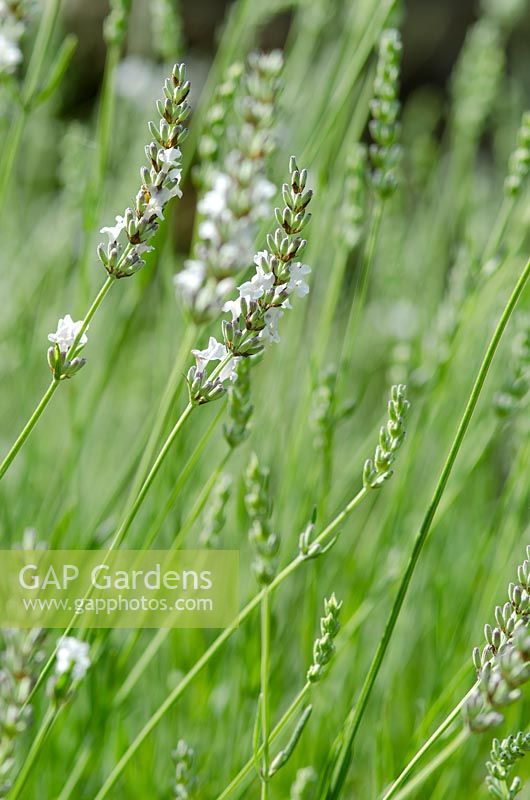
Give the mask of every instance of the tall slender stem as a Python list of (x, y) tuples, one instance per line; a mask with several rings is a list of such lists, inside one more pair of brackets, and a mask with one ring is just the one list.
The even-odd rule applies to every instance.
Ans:
[[(6, 456), (0, 465), (0, 480), (2, 479), (39, 420), (54, 394), (60, 383), (60, 380), (53, 379), (22, 431)], [(77, 347), (90, 322), (113, 283), (115, 279), (108, 277), (98, 294), (84, 319), (81, 327), (69, 351), (66, 356), (66, 361), (70, 357)]]
[(153, 458), (155, 451), (163, 432), (173, 405), (176, 399), (182, 380), (182, 375), (186, 359), (193, 343), (197, 332), (196, 325), (187, 326), (163, 395), (146, 445), (142, 454), (140, 462), (136, 471), (129, 495), (128, 502), (132, 502), (146, 477), (149, 466)]
[(463, 729), (436, 757), (432, 759), (418, 775), (412, 780), (395, 796), (395, 800), (404, 800), (408, 797), (417, 789), (457, 750), (468, 738), (470, 734), (466, 729)]
[[(102, 563), (105, 564), (108, 557), (121, 543), (129, 530), (140, 508), (176, 437), (194, 408), (192, 404), (188, 403), (166, 440), (161, 450), (138, 494), (118, 529), (105, 553)], [(57, 651), (57, 646), (47, 660), (25, 703), (24, 708), (30, 703), (32, 698), (42, 684), (52, 665)], [(75, 627), (76, 617), (74, 614), (63, 635), (66, 636)], [(92, 585), (85, 594), (84, 600), (91, 596), (93, 588)], [(222, 363), (219, 368), (223, 367)]]
[[(189, 671), (174, 688), (150, 718), (133, 741), (115, 766), (96, 796), (93, 800), (103, 800), (108, 794), (120, 776), (143, 742), (157, 726), (164, 716), (204, 667), (230, 638), (238, 628), (260, 604), (265, 590), (260, 590), (247, 604), (227, 628), (217, 637)], [(336, 530), (368, 494), (368, 490), (362, 488), (345, 507), (324, 529), (314, 541), (322, 544), (330, 539)], [(267, 591), (272, 592), (278, 588), (288, 577), (305, 563), (305, 559), (299, 555), (292, 560), (276, 577), (269, 586)]]
[(21, 797), (21, 793), (25, 787), (30, 773), (47, 738), (58, 716), (60, 709), (53, 705), (50, 705), (47, 710), (20, 771), (9, 793), (10, 800), (16, 800)]
[(269, 704), (269, 674), (270, 652), (270, 598), (269, 593), (266, 589), (261, 602), (261, 650), (260, 673), (261, 703), (261, 734), (262, 738), (261, 783), (261, 800), (268, 800), (269, 794), (269, 746), (270, 724), (269, 715), (270, 711)]
[(530, 276), (530, 259), (523, 270), (511, 294), (498, 322), (485, 353), (475, 381), (430, 503), (415, 540), (382, 636), (362, 687), (356, 704), (352, 709), (344, 725), (343, 741), (327, 794), (327, 800), (338, 797), (348, 771), (354, 741), (391, 639), (416, 566), (426, 541), (435, 515), (441, 500), (458, 454), (474, 412), (496, 351), (509, 320)]
[(395, 796), (397, 791), (404, 783), (417, 764), (449, 727), (458, 716), (465, 703), (476, 687), (476, 682), (472, 688), (456, 705), (434, 732), (425, 743), (424, 743), (384, 794), (382, 800), (389, 800)]
[(60, 381), (54, 378), (27, 422), (8, 453), (0, 465), (0, 480), (1, 480), (28, 438), (54, 394), (59, 385)]
[[(307, 682), (302, 689), (296, 696), (269, 735), (269, 744), (271, 744), (278, 738), (306, 698), (311, 688), (312, 684)], [(230, 783), (217, 798), (217, 800), (225, 800), (241, 787), (248, 776), (251, 775), (254, 767), (254, 758), (250, 758)], [(258, 756), (263, 755), (263, 744), (258, 750)]]

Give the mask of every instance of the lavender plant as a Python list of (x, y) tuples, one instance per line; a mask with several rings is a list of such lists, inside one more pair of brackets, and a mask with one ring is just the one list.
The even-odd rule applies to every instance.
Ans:
[(530, 679), (530, 666), (528, 662), (530, 651), (530, 635), (528, 629), (528, 622), (530, 611), (530, 545), (527, 549), (527, 558), (517, 569), (518, 582), (509, 584), (508, 595), (508, 602), (495, 608), (495, 628), (486, 623), (484, 630), (486, 645), (481, 649), (477, 647), (473, 652), (473, 662), (476, 670), (478, 684), (467, 701), (463, 710), (465, 722), (472, 732), (481, 732), (503, 721), (502, 709), (521, 698), (520, 687)]
[(503, 740), (493, 739), (490, 760), (485, 763), (488, 774), (486, 778), (486, 785), (491, 796), (501, 800), (512, 800), (522, 791), (522, 782), (520, 778), (516, 777), (510, 780), (513, 769), (516, 764), (530, 749), (530, 735), (519, 732), (515, 735), (511, 735)]
[[(308, 266), (297, 260), (302, 255), (307, 243), (300, 235), (311, 217), (306, 210), (312, 196), (312, 191), (306, 188), (307, 170), (299, 170), (293, 156), (290, 161), (290, 184), (284, 184), (282, 192), (285, 205), (283, 210), (276, 209), (277, 229), (267, 237), (268, 250), (260, 251), (254, 258), (256, 270), (252, 278), (240, 285), (238, 299), (225, 303), (224, 310), (232, 314), (232, 320), (222, 322), (223, 344), (211, 336), (207, 349), (193, 351), (197, 365), (190, 369), (187, 376), (190, 401), (193, 405), (201, 405), (218, 399), (226, 393), (229, 383), (237, 378), (236, 370), (239, 359), (253, 356), (262, 352), (268, 344), (279, 342), (279, 321), (286, 310), (291, 308), (290, 296), (304, 297), (309, 291), (305, 278), (310, 271)], [(211, 361), (220, 362), (219, 366), (209, 373)]]
[(179, 145), (185, 137), (185, 123), (191, 110), (186, 100), (191, 87), (186, 78), (185, 65), (175, 65), (164, 87), (164, 100), (158, 103), (160, 118), (158, 125), (151, 122), (149, 128), (155, 140), (145, 148), (150, 167), (141, 168), (142, 184), (136, 198), (134, 209), (128, 207), (123, 216), (117, 216), (115, 225), (101, 229), (108, 237), (108, 245), (99, 244), (98, 255), (108, 274), (108, 279), (100, 290), (81, 324), (73, 323), (69, 314), (60, 322), (57, 332), (52, 340), (56, 346), (53, 352), (48, 352), (49, 363), (53, 374), (52, 382), (16, 441), (0, 465), (0, 479), (2, 478), (32, 431), (63, 378), (73, 376), (85, 363), (78, 355), (86, 340), (86, 331), (92, 319), (115, 280), (133, 275), (145, 264), (143, 256), (153, 248), (148, 244), (158, 229), (168, 202), (175, 196), (181, 196), (180, 183), (181, 174)]
[[(200, 184), (206, 190), (198, 203), (199, 223), (197, 229), (197, 239), (191, 259), (187, 260), (182, 271), (175, 276), (175, 287), (192, 319), (199, 324), (217, 317), (234, 285), (234, 281), (251, 259), (254, 249), (254, 239), (260, 223), (267, 217), (274, 187), (265, 177), (266, 163), (274, 144), (274, 126), (279, 80), (283, 62), (282, 55), (278, 51), (267, 54), (254, 53), (249, 56), (247, 69), (244, 75), (246, 88), (242, 96), (237, 92), (234, 77), (238, 72), (237, 64), (229, 73), (220, 93), (220, 101), (210, 111), (208, 121), (214, 123), (203, 138), (201, 149), (206, 158), (200, 173)], [(234, 121), (226, 127), (226, 142), (222, 161), (220, 161), (220, 137), (216, 127), (221, 127), (220, 110), (225, 116), (227, 108), (224, 101), (232, 99)]]
[[(56, 308), (58, 297), (64, 310), (56, 330), (48, 335), (53, 383), (0, 473), (24, 443), (55, 390), (62, 383), (56, 415), (26, 444), (25, 457), (0, 488), (0, 536), (7, 547), (13, 530), (36, 518), (52, 547), (241, 547), (242, 586), (255, 563), (260, 581), (224, 631), (91, 632), (84, 643), (77, 639), (75, 620), (57, 641), (54, 654), (31, 673), (31, 685), (16, 713), (12, 711), (13, 691), (6, 681), (6, 717), (15, 714), (25, 729), (1, 744), (13, 797), (251, 796), (338, 800), (342, 796), (476, 796), (477, 770), (469, 768), (481, 745), (469, 732), (525, 711), (518, 694), (524, 690), (528, 661), (526, 594), (530, 593), (523, 573), (487, 636), (475, 688), (459, 692), (470, 664), (458, 666), (482, 604), (497, 591), (501, 570), (527, 527), (526, 294), (528, 121), (524, 115), (518, 133), (527, 57), (524, 49), (525, 11), (519, 0), (482, 0), (449, 87), (422, 83), (423, 59), (412, 51), (401, 87), (401, 39), (391, 26), (402, 22), (414, 49), (405, 11), (392, 2), (232, 3), (207, 77), (194, 13), (177, 1), (136, 6), (127, 43), (128, 0), (115, 0), (105, 27), (105, 71), (98, 104), (81, 95), (88, 26), (79, 25), (77, 4), (40, 3), (28, 36), (18, 42), (26, 55), (0, 84), (0, 203), (2, 206), (0, 362), (6, 392), (0, 393), (1, 446), (7, 448), (33, 382), (39, 381), (38, 318)], [(92, 234), (128, 182), (128, 162), (142, 121), (142, 103), (161, 61), (170, 63), (192, 41), (198, 90), (187, 147), (168, 147), (171, 122), (157, 123), (141, 190), (129, 210), (105, 231), (108, 285), (138, 270), (153, 245), (154, 270), (143, 270), (104, 320), (104, 347), (82, 381), (69, 381), (83, 366), (87, 348), (97, 345), (95, 318), (109, 287), (105, 284), (87, 318), (77, 312), (98, 273), (92, 270)], [(276, 226), (263, 246), (261, 230), (273, 189), (247, 200), (258, 183), (278, 174), (288, 140), (314, 178), (316, 211), (308, 248), (306, 174), (293, 163)], [(498, 797), (519, 793), (513, 759), (525, 748), (524, 734), (496, 744), (489, 759), (489, 784)], [(58, 102), (44, 104), (62, 28), (76, 27), (80, 69), (56, 86)], [(327, 604), (311, 657), (314, 614), (309, 612), (325, 584), (344, 596), (352, 617), (335, 640), (338, 615)], [(274, 516), (263, 466), (249, 470), (251, 522), (242, 495), (227, 486), (226, 468), (239, 488), (247, 462), (246, 442), (265, 456), (275, 475)], [(115, 90), (116, 66), (125, 51), (143, 54), (145, 85), (128, 88), (128, 105)], [(158, 764), (161, 744), (175, 738), (175, 714), (208, 758), (192, 764), (188, 746), (179, 744), (173, 781), (169, 759)], [(201, 261), (197, 275), (187, 274), (203, 293), (195, 309), (193, 296), (188, 314), (175, 309), (172, 274)], [(373, 401), (382, 386), (395, 383), (382, 433), (363, 471), (358, 454), (367, 454), (379, 410)], [(303, 311), (281, 319), (283, 346), (265, 359), (281, 316), (296, 296), (308, 294), (306, 261), (317, 266)], [(169, 221), (169, 203), (191, 177), (198, 188), (198, 206)], [(493, 359), (518, 302), (523, 323), (504, 365)], [(445, 63), (455, 50), (443, 31), (457, 31), (442, 3), (435, 32)], [(260, 42), (274, 47), (287, 33), (281, 74), (278, 56), (246, 56)], [(193, 346), (189, 404), (180, 408), (184, 363)], [(409, 401), (401, 383), (416, 399), (410, 447), (402, 448)], [(70, 137), (80, 136), (67, 183), (60, 165)], [(391, 785), (385, 786), (390, 768), (417, 751)], [(367, 126), (372, 150), (358, 144)], [(383, 485), (398, 464), (389, 497)], [(267, 129), (266, 146), (250, 132)], [(256, 547), (243, 546), (249, 526)], [(92, 681), (80, 676), (91, 659)], [(184, 149), (170, 164), (166, 150)], [(220, 335), (213, 326), (225, 306)]]
[(194, 795), (193, 790), (194, 780), (192, 770), (193, 770), (195, 754), (192, 748), (188, 745), (186, 741), (181, 739), (172, 753), (172, 757), (175, 765), (175, 782), (173, 788), (173, 795), (176, 800), (192, 800)]
[(373, 141), (369, 151), (373, 169), (371, 177), (373, 189), (383, 199), (392, 195), (397, 187), (396, 170), (399, 162), (401, 150), (398, 144), (400, 103), (398, 98), (401, 54), (402, 46), (400, 34), (396, 29), (389, 29), (382, 34), (379, 46), (379, 56), (374, 87), (374, 98), (371, 103), (372, 118), (370, 122), (370, 131)]

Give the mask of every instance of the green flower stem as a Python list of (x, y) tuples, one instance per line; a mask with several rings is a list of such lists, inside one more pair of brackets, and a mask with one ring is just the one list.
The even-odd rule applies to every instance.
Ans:
[[(175, 551), (200, 514), (206, 504), (211, 492), (233, 451), (229, 450), (223, 457), (205, 485), (190, 513), (183, 523), (172, 543), (171, 549)], [(152, 647), (154, 640), (152, 640), (150, 647), (144, 651), (134, 670), (128, 677), (117, 694), (112, 707), (120, 705), (128, 695), (171, 631), (171, 628), (163, 628), (155, 638), (157, 643), (156, 647)], [(141, 550), (149, 550), (168, 512), (167, 506), (162, 509), (164, 513), (158, 516), (142, 544)], [(140, 637), (142, 630), (138, 629), (130, 638), (126, 649), (122, 650), (121, 661), (126, 663), (135, 645)], [(223, 405), (202, 440), (209, 439), (209, 434), (215, 427), (224, 410)], [(175, 487), (180, 491), (183, 483), (182, 477), (184, 469), (180, 474)], [(191, 462), (195, 463), (197, 459), (195, 455), (199, 449), (197, 446), (188, 463), (187, 467)]]
[[(204, 667), (230, 638), (238, 628), (260, 604), (265, 590), (260, 590), (247, 604), (233, 621), (215, 640), (183, 678), (174, 688), (144, 726), (115, 766), (96, 796), (93, 800), (103, 800), (111, 790), (129, 762), (144, 741), (157, 726), (164, 716)], [(355, 496), (318, 536), (315, 541), (321, 544), (325, 543), (356, 507), (370, 493), (364, 487)], [(266, 590), (272, 592), (277, 588), (306, 561), (303, 557), (297, 556), (280, 572)]]
[(109, 548), (110, 551), (114, 550), (123, 540), (130, 528), (142, 504), (172, 445), (186, 421), (192, 413), (194, 406), (189, 402), (175, 424), (167, 438), (143, 483), (134, 501), (131, 505), (115, 535)]
[[(53, 379), (19, 436), (0, 465), (0, 480), (2, 479), (39, 420), (54, 394), (60, 383), (60, 380)], [(86, 330), (90, 322), (113, 283), (114, 279), (109, 276), (94, 301), (85, 318), (73, 344), (66, 357), (66, 361), (76, 349), (83, 334)]]
[(424, 743), (384, 794), (381, 800), (389, 800), (396, 797), (396, 792), (405, 782), (418, 763), (449, 727), (458, 716), (465, 703), (476, 687), (477, 682), (469, 691), (456, 705), (425, 743)]
[[(138, 681), (145, 670), (167, 638), (171, 629), (161, 629), (151, 641), (140, 657), (122, 685), (116, 696), (115, 704), (120, 705), (127, 697)], [(229, 457), (233, 451), (231, 449), (223, 458), (207, 483), (194, 508), (183, 524), (173, 545), (174, 547), (176, 540), (180, 541), (200, 514), (217, 479), (225, 467)]]
[[(300, 706), (304, 704), (313, 685), (308, 681), (296, 696), (271, 732), (268, 742), (274, 743), (284, 730), (298, 710)], [(358, 608), (342, 631), (342, 635), (339, 640), (341, 651), (345, 646), (347, 641), (366, 619), (374, 607), (366, 602)], [(241, 787), (244, 782), (254, 771), (255, 762), (252, 756), (217, 798), (215, 800), (225, 800)], [(257, 755), (261, 756), (263, 747), (259, 747)]]
[(44, 62), (49, 45), (53, 35), (62, 0), (48, 0), (43, 11), (21, 93), (21, 104), (17, 111), (6, 140), (6, 146), (0, 164), (0, 213), (4, 206), (11, 180), (13, 170), (20, 147), (33, 98), (39, 87), (39, 83)]
[(435, 758), (428, 763), (424, 769), (395, 796), (395, 800), (404, 800), (409, 797), (441, 766), (445, 763), (452, 754), (457, 751), (470, 735), (466, 729), (463, 729)]
[(59, 380), (53, 379), (22, 431), (6, 456), (0, 466), (0, 481), (9, 468), (18, 453), (31, 433), (54, 394), (59, 385)]
[(131, 488), (128, 500), (129, 504), (139, 491), (146, 477), (151, 462), (181, 387), (186, 360), (197, 335), (197, 327), (192, 324), (187, 326), (180, 346), (154, 421), (152, 426), (150, 435), (141, 457)]
[[(270, 733), (269, 742), (271, 744), (279, 737), (305, 700), (310, 692), (312, 684), (307, 681), (302, 689), (293, 700), (290, 705), (277, 724)], [(247, 778), (252, 775), (254, 768), (254, 758), (250, 758), (230, 783), (215, 800), (225, 800), (241, 787)], [(263, 755), (263, 744), (258, 750), (258, 756)]]
[(267, 589), (263, 593), (261, 604), (261, 648), (260, 671), (261, 706), (261, 734), (262, 738), (261, 783), (261, 800), (269, 800), (269, 769), (270, 765), (269, 750), (270, 723), (269, 690), (270, 644), (270, 595)]
[(57, 798), (57, 800), (70, 800), (84, 772), (90, 760), (91, 754), (91, 743), (85, 743), (81, 751), (77, 754), (75, 762), (68, 776), (68, 778), (63, 788)]
[(47, 710), (20, 771), (9, 793), (10, 800), (17, 800), (20, 796), (25, 786), (30, 773), (49, 734), (59, 715), (61, 709), (51, 704)]
[[(120, 545), (130, 528), (146, 496), (170, 449), (178, 434), (189, 417), (194, 407), (191, 403), (188, 403), (168, 436), (138, 494), (135, 500), (131, 505), (105, 553), (105, 557), (102, 562), (104, 565), (109, 554), (115, 550)], [(46, 677), (54, 661), (57, 650), (57, 646), (49, 657), (25, 703), (24, 708), (28, 705)], [(63, 635), (67, 636), (75, 626), (76, 618), (74, 614)], [(89, 598), (94, 587), (90, 587), (85, 594), (84, 601)], [(221, 370), (224, 365), (222, 361), (218, 368), (212, 375)]]
[(430, 503), (415, 541), (382, 636), (362, 687), (356, 704), (352, 709), (345, 723), (343, 744), (333, 773), (331, 786), (327, 796), (328, 800), (338, 797), (348, 771), (354, 741), (365, 712), (371, 693), (383, 661), (420, 555), (427, 539), (436, 512), (441, 500), (478, 401), (496, 351), (509, 320), (530, 276), (530, 259), (526, 264), (512, 292), (497, 324), (486, 351), (462, 417)]
[[(177, 479), (169, 497), (152, 524), (141, 548), (148, 549), (158, 534), (167, 516), (173, 507), (182, 489), (183, 485), (191, 473), (199, 458), (211, 437), (225, 411), (224, 402), (213, 419), (211, 424), (194, 450)], [(203, 509), (208, 499), (214, 485), (226, 465), (232, 451), (227, 451), (223, 456), (204, 486), (192, 509), (183, 522), (172, 545), (174, 549), (192, 526)]]

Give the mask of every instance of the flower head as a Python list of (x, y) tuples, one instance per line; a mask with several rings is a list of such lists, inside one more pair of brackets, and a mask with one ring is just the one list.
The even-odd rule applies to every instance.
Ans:
[(0, 32), (0, 74), (3, 72), (8, 74), (13, 72), (22, 60), (22, 53), (18, 45), (7, 37), (4, 33)]
[[(74, 343), (81, 329), (83, 324), (82, 320), (74, 322), (71, 316), (68, 314), (59, 320), (56, 332), (48, 334), (48, 340), (58, 346), (61, 354), (66, 355)], [(86, 333), (83, 333), (79, 340), (78, 345), (80, 347), (84, 346), (88, 340)]]
[[(299, 235), (309, 220), (307, 208), (312, 196), (312, 190), (306, 189), (307, 171), (298, 169), (294, 157), (290, 162), (290, 184), (283, 185), (283, 197), (286, 204), (282, 211), (276, 208), (276, 217), (279, 227), (267, 237), (268, 250), (260, 251), (254, 258), (256, 269), (254, 275), (239, 287), (239, 298), (224, 303), (223, 310), (231, 315), (231, 321), (224, 320), (222, 324), (224, 344), (219, 343), (213, 336), (210, 340), (209, 347), (203, 351), (192, 351), (198, 363), (188, 371), (188, 384), (191, 403), (202, 404), (221, 397), (228, 388), (222, 384), (227, 379), (234, 380), (236, 373), (235, 366), (239, 360), (260, 354), (266, 345), (280, 340), (278, 329), (279, 321), (286, 310), (291, 308), (290, 295), (305, 296), (310, 289), (304, 278), (310, 271), (309, 267), (296, 260), (307, 244)], [(209, 379), (206, 370), (209, 361), (225, 359), (230, 353), (232, 358), (219, 374), (215, 373)]]
[(215, 339), (216, 338), (211, 335), (207, 349), (201, 350), (194, 349), (192, 352), (196, 360), (198, 370), (202, 372), (208, 363), (212, 361), (220, 361), (227, 357), (227, 352), (226, 347)]
[(61, 676), (67, 673), (71, 675), (72, 680), (77, 682), (83, 679), (91, 665), (91, 661), (89, 655), (89, 644), (74, 637), (63, 637), (60, 641), (57, 650), (55, 672), (57, 676)]
[(104, 227), (101, 232), (108, 235), (108, 245), (99, 244), (98, 255), (109, 275), (118, 278), (128, 277), (138, 271), (145, 263), (142, 256), (152, 249), (147, 243), (157, 231), (160, 220), (164, 219), (165, 208), (172, 198), (181, 196), (180, 144), (186, 133), (184, 125), (191, 110), (186, 100), (190, 91), (190, 83), (186, 79), (185, 65), (174, 66), (170, 77), (164, 84), (164, 100), (158, 103), (160, 118), (158, 125), (151, 122), (149, 128), (154, 140), (145, 148), (149, 166), (141, 169), (142, 184), (136, 196), (134, 207), (127, 208), (123, 216), (116, 216), (116, 225)]
[(265, 272), (262, 267), (258, 265), (255, 273), (249, 281), (243, 283), (239, 288), (240, 297), (249, 300), (257, 300), (273, 288), (275, 278), (274, 274)]

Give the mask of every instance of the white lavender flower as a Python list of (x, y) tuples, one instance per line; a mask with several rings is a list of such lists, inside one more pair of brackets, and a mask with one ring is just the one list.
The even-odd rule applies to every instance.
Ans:
[(0, 77), (14, 73), (22, 60), (21, 41), (24, 35), (34, 4), (31, 0), (0, 0)]
[(104, 227), (101, 232), (107, 234), (108, 245), (99, 244), (98, 255), (110, 276), (117, 278), (130, 277), (145, 264), (143, 256), (152, 249), (147, 243), (157, 231), (160, 220), (164, 219), (165, 208), (171, 199), (183, 195), (180, 188), (181, 172), (180, 166), (181, 152), (179, 146), (187, 134), (183, 124), (189, 116), (190, 108), (186, 100), (190, 90), (190, 83), (186, 79), (186, 70), (184, 64), (174, 66), (170, 79), (166, 80), (164, 88), (164, 100), (157, 103), (160, 119), (158, 126), (150, 121), (149, 128), (154, 140), (144, 149), (150, 166), (141, 168), (142, 185), (137, 195), (134, 208), (127, 208), (123, 216), (117, 216), (115, 225)]
[(52, 700), (57, 706), (67, 702), (75, 692), (76, 688), (83, 679), (91, 665), (88, 643), (71, 636), (63, 636), (59, 641), (56, 651), (55, 671), (48, 684), (48, 691)]
[[(83, 324), (82, 320), (75, 322), (69, 314), (66, 314), (64, 318), (60, 318), (58, 324), (56, 332), (48, 334), (48, 340), (57, 345), (61, 354), (66, 355), (74, 343), (81, 329)], [(78, 345), (80, 347), (84, 346), (88, 340), (86, 333), (83, 333), (79, 340)]]
[[(211, 362), (224, 362), (228, 357), (228, 351), (224, 344), (218, 342), (215, 338), (211, 335), (207, 349), (201, 350), (193, 349), (192, 353), (196, 359), (197, 371), (202, 374)], [(234, 381), (237, 376), (235, 371), (236, 359), (230, 358), (227, 364), (222, 367), (218, 375), (220, 382), (229, 381)]]
[(83, 328), (83, 321), (75, 322), (68, 313), (64, 318), (59, 319), (56, 332), (48, 334), (48, 339), (52, 344), (47, 353), (49, 367), (56, 381), (72, 378), (84, 365), (87, 360), (79, 356), (88, 339), (85, 331), (81, 332)]
[[(206, 159), (199, 175), (201, 186), (205, 191), (198, 204), (199, 223), (197, 227), (198, 238), (191, 258), (185, 262), (184, 269), (174, 277), (175, 288), (185, 307), (195, 321), (201, 323), (215, 318), (221, 311), (223, 303), (234, 287), (234, 279), (246, 266), (252, 255), (255, 237), (260, 222), (268, 215), (275, 188), (265, 177), (266, 160), (273, 147), (274, 113), (279, 84), (278, 79), (283, 63), (281, 53), (253, 54), (249, 57), (248, 69), (245, 78), (246, 92), (235, 100), (233, 112), (236, 121), (225, 130), (226, 152), (221, 163), (220, 156), (222, 137), (218, 136), (220, 124), (214, 119), (216, 135), (206, 134), (207, 145), (202, 149)], [(232, 69), (223, 91), (231, 102), (236, 91)], [(210, 154), (218, 159), (216, 164)]]
[(13, 40), (9, 38), (4, 31), (0, 31), (0, 73), (6, 73), (8, 74), (14, 72), (19, 63), (22, 61), (22, 53), (18, 45)]
[(56, 676), (61, 676), (68, 673), (74, 682), (78, 682), (84, 678), (91, 664), (89, 653), (89, 644), (74, 637), (63, 637), (61, 640), (57, 649), (55, 670)]
[[(225, 380), (234, 380), (238, 360), (260, 353), (271, 342), (279, 342), (278, 323), (285, 310), (291, 309), (290, 296), (304, 297), (310, 289), (304, 278), (310, 271), (309, 267), (297, 260), (308, 244), (299, 235), (311, 217), (306, 210), (312, 196), (312, 191), (306, 189), (307, 171), (298, 169), (295, 159), (290, 159), (290, 183), (283, 186), (283, 197), (285, 205), (282, 211), (276, 208), (276, 217), (279, 227), (267, 237), (268, 249), (258, 253), (254, 260), (256, 269), (254, 275), (238, 288), (239, 297), (224, 304), (224, 310), (232, 315), (231, 321), (224, 320), (222, 324), (224, 345), (212, 337), (208, 348), (203, 351), (193, 351), (197, 361), (196, 367), (192, 367), (188, 373), (188, 382), (190, 401), (195, 404), (204, 404), (220, 397), (226, 392)], [(208, 375), (208, 364), (212, 361), (220, 361), (222, 366)]]
[(486, 643), (483, 648), (476, 647), (473, 651), (473, 661), (477, 674), (478, 684), (468, 699), (463, 709), (464, 722), (472, 732), (481, 732), (503, 721), (502, 709), (520, 698), (521, 694), (520, 687), (530, 679), (530, 546), (528, 546), (525, 560), (517, 569), (517, 582), (508, 584), (508, 602), (495, 608), (495, 627), (489, 624), (485, 624), (484, 631)]

